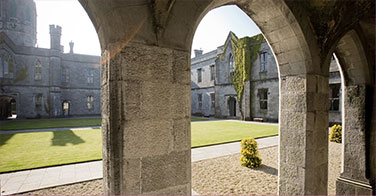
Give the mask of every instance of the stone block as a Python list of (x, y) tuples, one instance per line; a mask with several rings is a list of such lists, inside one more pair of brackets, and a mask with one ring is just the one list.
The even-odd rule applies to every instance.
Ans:
[(191, 81), (190, 74), (191, 70), (190, 69), (190, 64), (189, 53), (185, 51), (181, 51), (175, 50), (172, 53), (172, 78), (171, 76), (172, 81), (170, 82), (186, 85), (190, 85)]
[(190, 155), (191, 157), (190, 149), (186, 151), (178, 152), (172, 152), (168, 154), (154, 156), (144, 157), (142, 160), (141, 174), (142, 186), (142, 193), (147, 193), (157, 191), (171, 187), (174, 187), (180, 185), (185, 185), (190, 183), (191, 177), (190, 172), (191, 168)]
[(191, 111), (190, 96), (189, 97), (190, 91), (190, 85), (182, 85), (176, 84), (171, 88), (170, 93), (171, 101), (167, 104), (169, 104), (172, 111), (170, 112), (174, 114), (173, 118), (177, 119), (184, 118), (188, 118), (190, 115)]
[(343, 178), (341, 177), (337, 179), (336, 184), (336, 194), (339, 195), (372, 195), (372, 188), (368, 182), (365, 183), (356, 181), (347, 178)]
[(122, 97), (124, 100), (124, 104), (122, 105), (123, 109), (124, 112), (125, 110), (125, 120), (135, 120), (140, 118), (141, 93), (142, 87), (141, 82), (132, 80), (126, 80), (122, 82)]
[(174, 120), (173, 123), (173, 134), (172, 132), (173, 138), (173, 150), (176, 151), (180, 151), (189, 150), (191, 147), (190, 120), (189, 118), (185, 118), (183, 119)]
[(173, 128), (171, 120), (150, 120), (144, 121), (141, 120), (137, 121), (126, 121), (123, 125), (124, 139), (124, 154), (125, 158), (131, 159), (150, 156), (166, 154), (172, 149), (173, 142), (172, 129)]
[(313, 94), (313, 96), (308, 95), (307, 97), (308, 99), (313, 98), (314, 109), (317, 111), (328, 111), (329, 109), (329, 96), (327, 92), (325, 93), (317, 93)]
[[(323, 140), (325, 139), (323, 137), (327, 137), (328, 131), (329, 119), (328, 112), (324, 111), (325, 112), (317, 111), (315, 115), (315, 123), (314, 130), (318, 132), (318, 134), (325, 134), (320, 136), (323, 136), (321, 137), (319, 137)], [(325, 143), (327, 141), (326, 139)]]
[(287, 182), (294, 182), (298, 183), (298, 167), (295, 165), (291, 163), (280, 163), (279, 166), (279, 178), (282, 179)]
[(304, 134), (306, 127), (306, 116), (304, 112), (290, 112), (288, 118), (287, 126), (290, 130), (291, 128), (291, 132), (298, 132)]
[(286, 147), (287, 149), (287, 153), (286, 151), (287, 157), (287, 161), (288, 163), (293, 165), (296, 167), (305, 167), (306, 163), (306, 155), (304, 147), (302, 145), (300, 148), (295, 146), (296, 147)]
[[(171, 97), (171, 94), (174, 87), (171, 83), (161, 83), (143, 82), (142, 87), (141, 93), (140, 108), (140, 117), (143, 119), (171, 119), (175, 117), (175, 112), (174, 114), (172, 110), (171, 101), (175, 99), (175, 97)], [(176, 107), (184, 107), (184, 105), (179, 106), (173, 105)]]
[[(312, 195), (316, 194), (321, 195), (326, 195), (327, 193), (328, 170), (327, 164), (320, 164), (322, 165), (313, 166), (313, 168), (308, 169), (306, 173), (306, 177), (305, 194), (308, 195)], [(312, 166), (308, 166), (306, 167), (310, 167)]]
[(141, 192), (141, 159), (126, 159), (124, 160), (123, 169), (123, 187), (125, 187), (122, 191), (123, 196), (124, 195), (139, 195)]
[(172, 68), (172, 50), (164, 48), (151, 46), (147, 46), (135, 44), (131, 45), (122, 50), (121, 57), (121, 64), (122, 69), (118, 70), (122, 75), (124, 79), (133, 80), (147, 81), (151, 81), (170, 82), (171, 78)]
[(101, 86), (106, 85), (108, 83), (109, 79), (109, 74), (110, 58), (108, 50), (105, 50), (102, 55), (101, 66)]
[(282, 111), (286, 110), (289, 111), (300, 112), (307, 111), (307, 109), (306, 94), (302, 93), (291, 93), (286, 94), (282, 93), (280, 96), (281, 102), (281, 109)]
[(109, 90), (109, 86), (110, 85), (106, 84), (101, 87), (101, 102), (102, 100), (101, 108), (101, 112), (102, 118), (107, 118), (109, 115), (109, 101), (110, 95)]
[(281, 92), (294, 92), (296, 93), (301, 92), (305, 93), (307, 88), (306, 85), (306, 81), (305, 77), (301, 76), (287, 76), (283, 78), (286, 80), (282, 80), (281, 83)]
[(108, 61), (106, 66), (105, 64), (107, 70), (106, 70), (108, 74), (107, 77), (108, 77), (108, 81), (121, 81), (124, 76), (122, 72), (122, 63), (121, 56), (118, 52), (116, 55), (112, 56), (109, 57), (109, 63)]

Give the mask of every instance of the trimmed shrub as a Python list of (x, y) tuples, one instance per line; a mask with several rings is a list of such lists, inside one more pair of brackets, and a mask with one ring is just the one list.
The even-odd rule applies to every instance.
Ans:
[(339, 143), (343, 142), (342, 141), (342, 126), (340, 125), (333, 125), (330, 130), (330, 132), (329, 141)]
[(258, 151), (258, 146), (256, 141), (252, 138), (246, 138), (241, 140), (241, 152), (242, 156), (240, 157), (241, 165), (250, 168), (255, 168), (260, 166), (262, 162), (262, 160), (259, 156)]

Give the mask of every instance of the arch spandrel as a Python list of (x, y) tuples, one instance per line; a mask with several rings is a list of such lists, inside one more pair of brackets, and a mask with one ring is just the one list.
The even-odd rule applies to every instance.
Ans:
[(373, 80), (373, 74), (372, 76), (373, 71), (372, 66), (370, 66), (367, 60), (366, 54), (360, 39), (358, 35), (355, 30), (351, 30), (341, 38), (337, 45), (335, 49), (336, 54), (344, 74), (344, 79), (345, 85), (352, 85), (367, 84), (371, 85)]

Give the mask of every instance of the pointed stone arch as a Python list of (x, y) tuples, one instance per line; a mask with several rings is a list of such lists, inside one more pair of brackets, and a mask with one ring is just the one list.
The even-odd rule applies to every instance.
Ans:
[(328, 55), (322, 54), (312, 26), (309, 22), (302, 6), (293, 4), (298, 1), (252, 0), (238, 0), (165, 1), (161, 0), (149, 1), (108, 1), (80, 0), (92, 21), (99, 35), (102, 51), (102, 117), (105, 194), (166, 194), (187, 195), (191, 194), (190, 179), (190, 127), (189, 123), (190, 113), (190, 70), (189, 59), (192, 41), (196, 27), (207, 12), (214, 8), (224, 5), (235, 4), (251, 17), (260, 28), (274, 52), (279, 65), (280, 81), (280, 147), (279, 170), (279, 194), (288, 195), (323, 195), (327, 194), (328, 134), (328, 87), (329, 61), (325, 60)]
[(371, 114), (372, 110), (372, 84), (374, 80), (374, 63), (370, 62), (367, 57), (367, 53), (361, 38), (356, 30), (352, 29), (345, 34), (339, 41), (335, 47), (335, 52), (341, 67), (343, 74), (344, 111), (342, 149), (343, 149), (341, 174), (336, 183), (337, 195), (360, 194), (372, 194), (372, 188), (371, 183), (373, 177), (369, 175), (373, 167), (371, 158), (373, 153), (371, 148), (372, 136), (372, 130), (370, 126), (372, 118)]

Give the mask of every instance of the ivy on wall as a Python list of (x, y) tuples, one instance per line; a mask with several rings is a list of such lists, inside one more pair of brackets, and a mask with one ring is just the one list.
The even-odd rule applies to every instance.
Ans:
[(18, 72), (18, 73), (14, 81), (14, 83), (16, 83), (25, 79), (28, 77), (28, 68), (27, 66), (23, 66)]
[[(244, 119), (244, 114), (242, 108), (242, 100), (244, 92), (244, 88), (246, 81), (250, 81), (250, 75), (251, 65), (257, 60), (260, 47), (262, 42), (265, 40), (262, 34), (257, 35), (252, 37), (246, 37), (238, 39), (235, 34), (231, 33), (231, 37), (230, 42), (226, 42), (231, 44), (233, 52), (235, 68), (234, 74), (231, 78), (235, 90), (237, 94), (239, 106), (239, 110), (241, 114), (241, 118)], [(222, 59), (223, 60), (226, 51), (227, 45), (226, 43), (225, 47), (225, 51), (223, 52)]]

